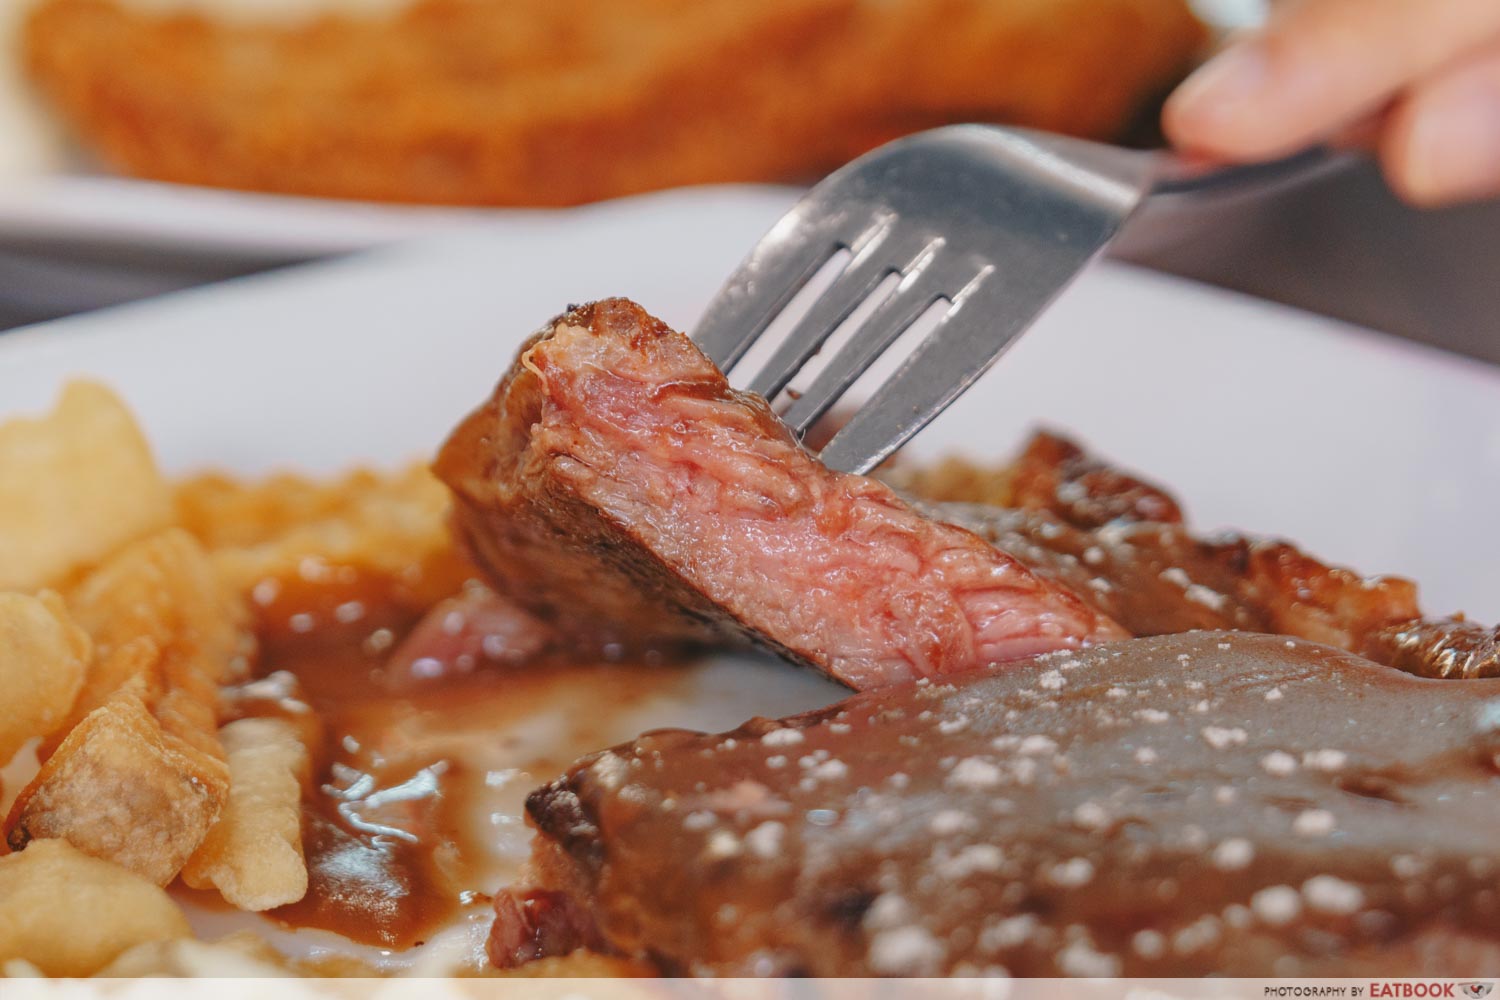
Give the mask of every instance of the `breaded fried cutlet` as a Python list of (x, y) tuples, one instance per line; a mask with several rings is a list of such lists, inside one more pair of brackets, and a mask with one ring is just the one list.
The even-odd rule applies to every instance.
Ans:
[(28, 68), (85, 143), (110, 165), (131, 174), (185, 183), (331, 197), (448, 204), (565, 205), (676, 185), (805, 178), (904, 132), (952, 121), (1000, 121), (1097, 138), (1111, 138), (1185, 70), (1203, 40), (1203, 30), (1181, 0), (421, 0), (380, 16), (320, 15), (300, 20), (220, 18), (193, 7), (108, 0), (40, 0), (22, 34)]

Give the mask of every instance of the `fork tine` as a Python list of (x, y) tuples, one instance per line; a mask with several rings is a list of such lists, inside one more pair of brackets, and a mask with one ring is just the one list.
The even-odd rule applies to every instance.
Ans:
[(794, 210), (763, 238), (714, 299), (694, 330), (693, 341), (721, 370), (728, 371), (822, 265), (832, 257), (840, 245), (832, 226), (810, 223), (805, 213)]
[[(986, 126), (954, 126), (900, 139), (847, 164), (820, 183), (765, 237), (711, 306), (697, 332), (698, 343), (725, 371), (734, 367), (792, 301), (812, 303), (800, 323), (776, 323), (795, 328), (784, 343), (767, 343), (750, 389), (777, 396), (819, 350), (828, 358), (801, 398), (792, 400), (783, 419), (802, 434), (906, 335), (922, 341), (822, 452), (826, 464), (845, 471), (866, 472), (896, 449), (969, 387), (1113, 236), (1160, 178), (1160, 158), (1072, 140)], [(908, 259), (895, 292), (873, 307), (857, 330), (850, 320), (873, 287)], [(835, 252), (849, 248), (853, 261), (823, 293), (823, 273), (835, 271)], [(941, 299), (948, 307), (932, 332), (913, 325)], [(836, 351), (829, 350), (829, 336), (843, 325), (850, 341)], [(879, 257), (891, 267), (877, 265), (870, 240), (884, 240)], [(913, 251), (909, 259), (890, 251), (892, 246)]]
[(799, 436), (805, 433), (933, 303), (960, 282), (935, 260), (937, 246), (929, 245), (922, 256), (907, 270), (898, 286), (872, 313), (783, 415), (783, 421)]
[(836, 329), (846, 321), (888, 274), (902, 272), (922, 259), (924, 250), (913, 246), (888, 246), (889, 229), (885, 229), (867, 242), (848, 266), (818, 298), (777, 348), (770, 359), (747, 383), (747, 389), (769, 400), (774, 398), (812, 357), (816, 355)]
[(1029, 297), (988, 266), (959, 294), (943, 320), (823, 449), (820, 457), (828, 467), (863, 474), (876, 466), (956, 399), (993, 364), (1030, 325), (1068, 281), (1066, 275), (1059, 275), (1050, 295)]

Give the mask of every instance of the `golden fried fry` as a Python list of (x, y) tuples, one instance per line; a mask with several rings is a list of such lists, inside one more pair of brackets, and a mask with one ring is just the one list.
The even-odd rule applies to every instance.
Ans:
[(229, 773), (223, 761), (165, 730), (136, 693), (139, 683), (132, 682), (91, 713), (70, 732), (16, 800), (6, 824), (6, 841), (15, 851), (41, 839), (62, 838), (89, 855), (112, 861), (160, 885), (168, 884), (195, 851), (221, 811), (228, 795)]
[(472, 571), (455, 550), (446, 521), (449, 504), (448, 492), (423, 465), (390, 474), (360, 470), (331, 481), (282, 474), (259, 482), (243, 483), (213, 474), (189, 480), (177, 487), (176, 502), (179, 522), (205, 545), (222, 577), (237, 593), (252, 595), (262, 608), (272, 604), (281, 591), (296, 589), (306, 601), (321, 591), (330, 606), (354, 596), (376, 595), (418, 611), (455, 592)]
[(95, 655), (87, 666), (80, 691), (73, 703), (66, 724), (56, 728), (52, 735), (40, 742), (39, 759), (46, 759), (79, 722), (92, 711), (100, 706), (116, 691), (129, 685), (147, 706), (156, 704), (160, 698), (163, 683), (158, 668), (162, 652), (155, 640), (148, 636), (138, 636), (114, 647), (104, 656)]
[(123, 544), (166, 525), (171, 517), (170, 496), (143, 435), (123, 403), (109, 390), (92, 382), (69, 383), (52, 413), (38, 419), (14, 419), (0, 425), (0, 568), (0, 589), (30, 591), (55, 584), (82, 567), (98, 562)]
[(91, 654), (91, 643), (87, 634), (71, 621), (59, 596), (48, 591), (37, 597), (0, 592), (0, 691), (5, 699), (0, 714), (0, 765), (10, 760), (28, 739), (51, 734), (65, 718), (81, 686)]
[(61, 840), (36, 840), (20, 854), (0, 858), (0, 966), (13, 959), (23, 959), (50, 976), (85, 976), (93, 973), (127, 949), (148, 942), (185, 938), (191, 934), (186, 920), (177, 905), (158, 886), (116, 865), (89, 856)]
[(6, 824), (7, 841), (17, 849), (35, 838), (60, 837), (89, 854), (114, 861), (163, 885), (175, 876), (202, 841), (228, 800), (229, 774), (217, 730), (218, 686), (245, 675), (250, 643), (244, 602), (223, 586), (199, 543), (183, 530), (171, 529), (126, 546), (79, 583), (68, 595), (73, 618), (93, 639), (96, 654), (69, 717), (75, 724), (42, 748), (45, 761), (36, 777), (18, 797)]
[(294, 724), (274, 718), (248, 718), (226, 724), (220, 731), (230, 773), (229, 799), (223, 812), (182, 872), (183, 881), (195, 888), (217, 887), (224, 899), (242, 910), (261, 911), (300, 900), (306, 893), (309, 879), (301, 841), (301, 801), (303, 788), (310, 779), (310, 757)]
[(222, 587), (202, 546), (187, 532), (173, 527), (123, 549), (69, 592), (69, 604), (77, 621), (93, 636), (105, 656), (119, 643), (144, 635), (154, 639), (164, 648), (176, 648), (184, 671), (206, 678), (215, 684), (229, 682), (243, 675), (247, 665), (235, 659), (245, 653), (244, 636), (248, 615), (242, 603)]
[(170, 529), (126, 547), (82, 581), (68, 596), (74, 618), (94, 639), (97, 654), (71, 715), (75, 722), (105, 703), (122, 684), (134, 677), (141, 682), (135, 689), (166, 731), (212, 756), (222, 757), (216, 734), (217, 686), (243, 677), (248, 672), (248, 655), (252, 647), (244, 602), (221, 585), (202, 547), (184, 530)]
[(100, 977), (117, 978), (138, 978), (152, 976), (203, 978), (241, 977), (270, 978), (296, 975), (286, 960), (262, 939), (249, 932), (239, 932), (212, 943), (185, 938), (140, 944), (123, 953), (95, 974)]

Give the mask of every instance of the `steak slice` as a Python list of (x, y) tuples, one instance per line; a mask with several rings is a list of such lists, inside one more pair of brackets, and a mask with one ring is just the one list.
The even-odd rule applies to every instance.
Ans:
[(917, 505), (932, 516), (968, 527), (1040, 574), (1078, 593), (1103, 614), (1139, 637), (1214, 627), (1280, 633), (1338, 647), (1419, 676), (1449, 679), (1500, 677), (1500, 630), (1455, 617), (1424, 618), (1413, 582), (1391, 575), (1370, 577), (1319, 561), (1288, 542), (1226, 534), (1202, 540), (1187, 530), (1180, 507), (1166, 491), (1091, 456), (1069, 440), (1044, 432), (1036, 434), (1017, 460), (1006, 468), (988, 471), (954, 459), (929, 469), (896, 469), (891, 475), (903, 489), (933, 503)]
[(1290, 635), (1368, 655), (1369, 639), (1393, 624), (1413, 621), (1420, 614), (1414, 584), (1396, 577), (1367, 577), (1325, 564), (1288, 543), (1229, 535), (1200, 540), (1179, 524), (1115, 522), (1098, 529), (1081, 529), (1044, 511), (943, 504), (927, 508), (933, 515), (969, 528), (1042, 575), (1074, 590), (1137, 637), (1211, 628), (1225, 628)]
[(533, 339), (487, 403), (466, 419), (442, 449), (435, 469), (456, 496), (456, 530), (499, 592), (575, 633), (600, 632), (601, 641), (633, 645), (754, 639), (857, 688), (960, 672), (1045, 651), (1124, 637), (1126, 633), (1063, 586), (1041, 578), (965, 529), (927, 519), (876, 480), (829, 471), (804, 449), (759, 397), (737, 392), (691, 342), (626, 300), (612, 299), (571, 310)]
[[(1491, 973), (1500, 961), (1500, 839), (1500, 681), (1440, 682), (1410, 677), (1341, 651), (1280, 637), (1218, 631), (1117, 643), (936, 683), (924, 681), (858, 694), (828, 708), (776, 722), (760, 719), (720, 736), (664, 730), (586, 759), (527, 800), (539, 836), (527, 898), (540, 893), (555, 908), (570, 896), (568, 923), (621, 954), (652, 958), (669, 972), (700, 974), (923, 975), (1007, 971), (1015, 975), (1160, 976), (1471, 976)], [(558, 935), (499, 920), (493, 958), (506, 965)]]

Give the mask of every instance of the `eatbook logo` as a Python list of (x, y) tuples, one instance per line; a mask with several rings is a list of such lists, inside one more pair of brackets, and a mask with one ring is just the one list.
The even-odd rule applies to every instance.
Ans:
[(1483, 1000), (1491, 994), (1494, 988), (1494, 982), (1476, 982), (1459, 983), (1459, 988), (1462, 995), (1470, 1000)]

